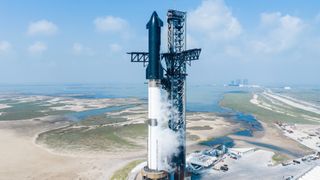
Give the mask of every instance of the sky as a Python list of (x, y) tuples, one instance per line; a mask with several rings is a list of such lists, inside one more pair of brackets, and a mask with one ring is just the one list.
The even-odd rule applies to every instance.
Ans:
[[(320, 85), (320, 0), (247, 0), (243, 1), (233, 0), (121, 0), (114, 1), (100, 0), (81, 0), (73, 1), (55, 0), (30, 0), (26, 1), (10, 0), (0, 0), (0, 83), (4, 84), (71, 83), (140, 83), (145, 82), (145, 70), (142, 64), (132, 64), (126, 52), (147, 50), (147, 32), (145, 25), (155, 10), (165, 23), (167, 9), (175, 9), (187, 12), (187, 48), (202, 48), (200, 60), (193, 63), (188, 69), (188, 84), (225, 84), (235, 79), (244, 78), (255, 84), (310, 85)], [(162, 30), (162, 52), (166, 52), (166, 23)]]

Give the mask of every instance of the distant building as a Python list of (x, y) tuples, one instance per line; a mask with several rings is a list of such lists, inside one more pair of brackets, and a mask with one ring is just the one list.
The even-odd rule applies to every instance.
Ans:
[(247, 86), (249, 84), (248, 81), (249, 83), (248, 79), (236, 79), (238, 80), (233, 80), (227, 85), (229, 86), (233, 86), (240, 87)]

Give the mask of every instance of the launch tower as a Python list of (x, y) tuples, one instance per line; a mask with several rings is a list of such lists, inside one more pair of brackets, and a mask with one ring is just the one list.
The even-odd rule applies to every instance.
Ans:
[[(153, 13), (150, 20), (147, 25), (147, 29), (149, 30), (149, 52), (128, 52), (131, 56), (131, 62), (142, 62), (145, 66), (147, 63), (146, 78), (148, 79), (149, 89), (148, 112), (149, 110), (148, 163), (148, 167), (144, 168), (144, 179), (166, 179), (183, 180), (185, 176), (186, 160), (186, 149), (185, 145), (186, 141), (186, 119), (185, 115), (186, 107), (186, 87), (187, 65), (191, 65), (191, 61), (199, 59), (201, 49), (192, 49), (186, 50), (186, 12), (183, 12), (175, 10), (168, 10), (167, 16), (168, 32), (167, 38), (168, 44), (168, 52), (160, 54), (161, 27), (164, 25), (156, 13), (156, 12)], [(179, 138), (181, 141), (178, 154), (172, 156), (170, 164), (175, 171), (162, 173), (162, 169), (157, 169), (157, 159), (156, 155), (161, 147), (157, 147), (157, 138), (152, 135), (153, 127), (157, 125), (157, 106), (156, 100), (159, 99), (158, 87), (167, 91), (168, 98), (172, 105), (178, 112), (178, 116), (169, 120), (168, 127), (173, 131), (179, 134)], [(168, 173), (170, 175), (163, 176)]]

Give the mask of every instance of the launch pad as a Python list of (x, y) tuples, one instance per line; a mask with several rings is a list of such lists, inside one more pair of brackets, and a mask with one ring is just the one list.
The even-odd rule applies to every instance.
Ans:
[[(129, 52), (131, 58), (131, 62), (139, 62), (146, 66), (146, 79), (148, 79), (148, 165), (142, 170), (142, 174), (145, 179), (167, 179), (182, 180), (185, 178), (186, 170), (186, 119), (185, 115), (186, 107), (186, 87), (187, 65), (191, 65), (191, 61), (198, 60), (200, 55), (201, 49), (192, 49), (186, 50), (186, 12), (183, 12), (175, 10), (168, 10), (167, 17), (168, 32), (167, 37), (168, 45), (168, 52), (160, 54), (161, 34), (161, 27), (164, 25), (162, 21), (154, 11), (147, 25), (147, 29), (149, 30), (149, 52)], [(171, 130), (178, 134), (180, 141), (177, 153), (171, 155), (169, 164), (173, 169), (166, 173), (159, 165), (160, 160), (159, 157), (159, 152), (161, 152), (161, 148), (158, 144), (159, 137), (155, 134), (155, 129), (158, 125), (158, 121), (161, 115), (160, 106), (161, 90), (165, 90), (167, 93), (167, 98), (173, 108), (177, 110), (177, 116), (170, 118), (167, 125)]]
[(166, 180), (170, 179), (168, 177), (168, 172), (161, 170), (162, 171), (157, 170), (153, 170), (149, 169), (147, 166), (145, 167), (141, 170), (141, 175), (143, 179), (150, 180)]

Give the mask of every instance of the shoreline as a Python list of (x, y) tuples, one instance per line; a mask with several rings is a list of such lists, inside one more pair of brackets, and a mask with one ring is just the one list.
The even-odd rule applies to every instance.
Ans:
[[(60, 153), (51, 148), (49, 148), (42, 144), (37, 143), (37, 139), (41, 133), (45, 133), (52, 130), (70, 126), (73, 122), (68, 121), (65, 119), (56, 120), (51, 115), (34, 119), (16, 120), (0, 121), (0, 139), (3, 143), (0, 147), (0, 161), (5, 163), (0, 168), (7, 169), (8, 173), (0, 170), (0, 173), (13, 179), (38, 179), (42, 177), (48, 177), (48, 179), (71, 179), (78, 178), (101, 179), (111, 177), (115, 171), (130, 162), (137, 159), (145, 158), (147, 152), (145, 149), (136, 151), (129, 152), (105, 153), (95, 152), (91, 154), (89, 151), (84, 152), (82, 151), (66, 153), (64, 152)], [(254, 119), (264, 127), (261, 131), (254, 131), (252, 137), (234, 135), (237, 129), (246, 128), (245, 124), (249, 122), (229, 118), (243, 112), (232, 111), (234, 114), (227, 113), (225, 117), (221, 113), (207, 112), (187, 112), (193, 117), (187, 121), (188, 127), (187, 132), (198, 136), (201, 140), (191, 141), (187, 141), (187, 146), (188, 152), (199, 149), (207, 148), (205, 146), (199, 145), (199, 141), (220, 135), (224, 135), (233, 138), (237, 147), (242, 147), (255, 146), (247, 142), (265, 143), (278, 146), (284, 149), (288, 149), (291, 151), (300, 151), (304, 153), (310, 152), (303, 147), (299, 147), (299, 143), (285, 136), (278, 129), (267, 123), (256, 118)], [(131, 117), (127, 122), (144, 121), (138, 118), (143, 114), (145, 112), (138, 108), (138, 111), (128, 111), (126, 116)], [(30, 167), (25, 168), (25, 163), (30, 164)], [(23, 158), (26, 158), (26, 162), (20, 163)], [(129, 113), (137, 112), (137, 116)], [(261, 148), (266, 149), (270, 152), (270, 148)], [(46, 169), (42, 167), (51, 166)], [(120, 112), (113, 112), (114, 115)], [(23, 147), (19, 147), (22, 143)]]
[[(234, 134), (232, 134), (227, 137), (230, 137), (236, 141), (238, 141), (239, 147), (241, 147), (245, 145), (250, 146), (258, 147), (263, 149), (267, 149), (273, 151), (273, 152), (277, 152), (277, 150), (271, 148), (258, 146), (258, 144), (265, 143), (272, 145), (274, 145), (283, 149), (284, 150), (289, 150), (293, 152), (291, 156), (291, 158), (296, 158), (297, 156), (301, 156), (310, 154), (314, 152), (314, 149), (310, 149), (310, 148), (295, 140), (287, 136), (276, 126), (276, 122), (272, 122), (261, 119), (258, 118), (256, 114), (249, 113), (245, 113), (234, 109), (234, 108), (227, 107), (222, 104), (223, 99), (223, 97), (219, 103), (219, 105), (222, 107), (229, 109), (234, 112), (238, 112), (246, 114), (252, 115), (255, 119), (258, 122), (262, 125), (263, 129), (261, 132), (257, 131), (253, 131), (253, 136), (251, 137), (232, 135)], [(252, 98), (256, 98), (254, 93)], [(290, 153), (284, 153), (290, 156)], [(251, 101), (252, 99), (250, 99), (250, 103), (252, 103)], [(249, 143), (252, 142), (254, 143)]]
[[(80, 178), (89, 179), (107, 179), (112, 176), (113, 172), (132, 160), (138, 159), (145, 156), (145, 152), (119, 153), (107, 153), (97, 155), (85, 153), (78, 153), (74, 155), (63, 153), (58, 153), (40, 144), (36, 143), (36, 138), (39, 134), (56, 128), (60, 128), (69, 125), (57, 125), (45, 120), (35, 121), (31, 119), (27, 120), (23, 120), (0, 122), (0, 139), (2, 143), (0, 146), (0, 171), (1, 176), (6, 177), (13, 180), (18, 179), (42, 179), (44, 176), (47, 179), (76, 179)], [(20, 163), (22, 159), (24, 163)], [(24, 165), (28, 162), (28, 166)]]

